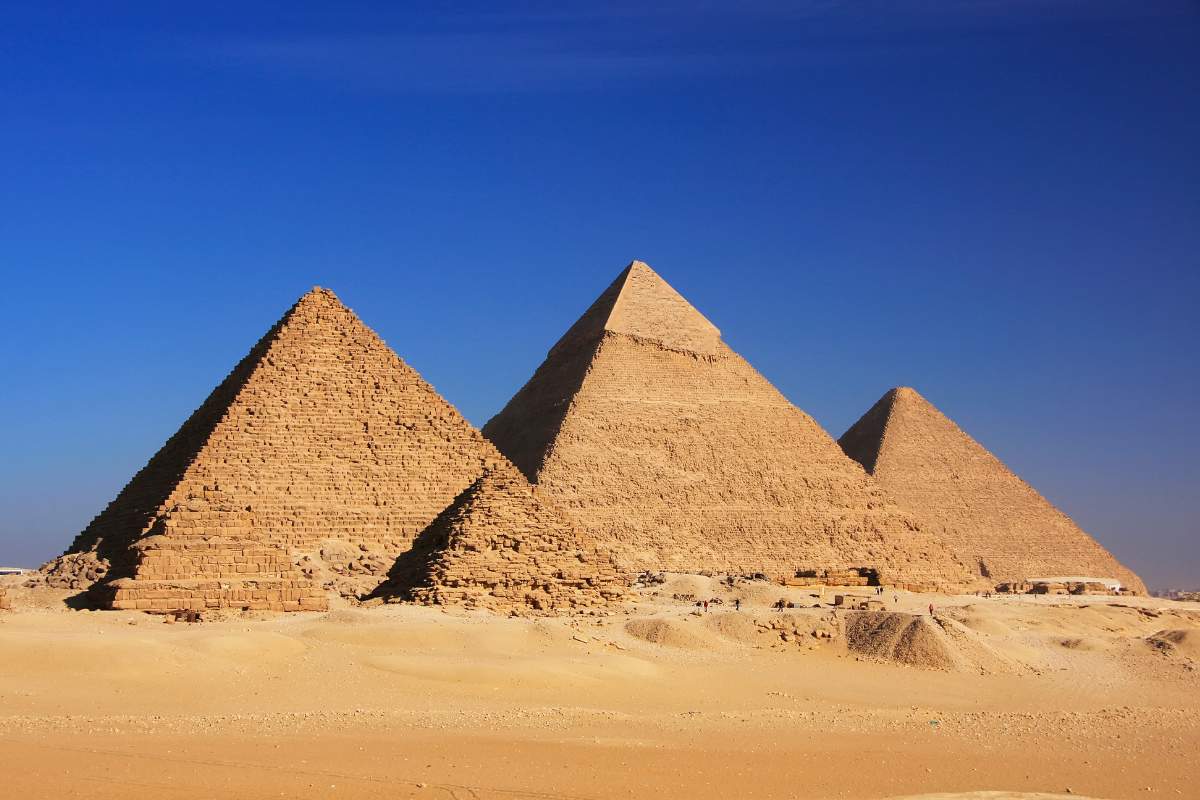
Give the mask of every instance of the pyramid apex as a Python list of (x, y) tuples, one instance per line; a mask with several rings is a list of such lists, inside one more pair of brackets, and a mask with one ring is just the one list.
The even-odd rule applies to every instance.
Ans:
[(305, 306), (315, 303), (327, 303), (331, 302), (338, 305), (343, 305), (337, 295), (330, 289), (319, 286), (314, 286), (313, 288), (300, 297), (296, 304), (298, 306)]
[(944, 416), (943, 412), (914, 388), (907, 386), (900, 386), (891, 390), (885, 397), (891, 401), (891, 405), (901, 407), (907, 412), (912, 412), (922, 414), (934, 414)]
[(720, 331), (644, 261), (634, 260), (627, 265), (612, 283), (552, 349), (552, 353), (581, 340), (589, 340), (605, 333), (623, 334), (659, 343), (667, 348), (710, 355), (716, 353), (720, 340)]
[(892, 404), (899, 403), (910, 403), (916, 401), (926, 403), (928, 402), (917, 390), (909, 386), (898, 386), (891, 389), (884, 394), (880, 401)]

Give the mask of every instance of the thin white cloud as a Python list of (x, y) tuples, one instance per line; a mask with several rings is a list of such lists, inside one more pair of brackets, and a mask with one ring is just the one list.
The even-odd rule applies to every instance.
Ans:
[(909, 55), (966, 37), (1001, 35), (1039, 27), (1102, 23), (1195, 13), (1196, 4), (1179, 0), (820, 0), (786, 3), (751, 0), (734, 8), (720, 3), (614, 3), (602, 7), (567, 4), (529, 6), (518, 13), (447, 13), (410, 17), (394, 14), (381, 17), (336, 14), (315, 19), (293, 18), (292, 32), (207, 42), (202, 55), (246, 68), (347, 85), (370, 91), (539, 91), (563, 88), (596, 88), (667, 79), (751, 73), (785, 65), (830, 64)]

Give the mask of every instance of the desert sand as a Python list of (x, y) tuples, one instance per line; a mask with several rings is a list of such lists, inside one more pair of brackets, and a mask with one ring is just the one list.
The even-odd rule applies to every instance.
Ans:
[[(414, 605), (336, 606), (326, 613), (223, 612), (200, 624), (166, 623), (163, 616), (131, 611), (72, 611), (63, 606), (66, 591), (24, 588), (19, 578), (5, 578), (12, 610), (0, 612), (0, 783), (7, 798), (81, 798), (690, 798), (1093, 797), (1098, 798), (1197, 797), (1200, 776), (1200, 604), (1138, 598), (940, 596), (890, 591), (883, 597), (889, 613), (833, 611), (829, 589), (821, 608), (772, 609), (781, 595), (804, 607), (821, 601), (810, 591), (757, 582), (668, 574), (664, 583), (641, 587), (616, 613), (535, 619)], [(691, 597), (722, 598), (705, 613)]]

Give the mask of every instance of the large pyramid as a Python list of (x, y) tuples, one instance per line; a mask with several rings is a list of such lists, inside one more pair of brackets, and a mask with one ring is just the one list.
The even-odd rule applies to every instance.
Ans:
[(869, 568), (877, 570), (886, 583), (921, 585), (961, 585), (969, 580), (968, 570), (896, 508), (860, 466), (846, 457), (827, 433), (721, 341), (719, 330), (644, 263), (633, 262), (562, 337), (529, 381), (485, 427), (483, 433), (596, 542), (612, 549), (624, 570), (730, 571), (790, 574), (793, 570)]
[(539, 496), (537, 491), (512, 464), (505, 463), (487, 471), (436, 518), (418, 538), (413, 548), (399, 559), (389, 581), (378, 592), (385, 597), (411, 600), (428, 604), (455, 604), (512, 613), (547, 613), (603, 607), (625, 596), (624, 584), (610, 556), (602, 552), (561, 513)]
[(1143, 582), (1079, 527), (913, 389), (899, 388), (888, 392), (838, 440), (845, 452), (865, 467), (903, 505), (911, 511), (962, 559), (993, 581), (1018, 581), (1034, 577), (1070, 576), (1116, 578), (1133, 590), (1145, 593)]
[(444, 508), (491, 467), (505, 460), (485, 438), (329, 291), (317, 288), (298, 300), (99, 516), (77, 537), (69, 552), (90, 554), (110, 564), (106, 575), (93, 589), (93, 597), (109, 607), (149, 609), (216, 608), (320, 609), (327, 605), (325, 593), (297, 568), (297, 559), (331, 542), (394, 560)]

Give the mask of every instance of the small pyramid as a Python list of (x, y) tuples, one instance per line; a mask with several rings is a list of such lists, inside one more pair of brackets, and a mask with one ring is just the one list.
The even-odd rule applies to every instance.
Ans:
[(912, 388), (903, 387), (890, 390), (840, 438), (839, 444), (959, 557), (992, 582), (1023, 581), (1033, 577), (1071, 576), (1115, 578), (1134, 591), (1145, 593), (1143, 581), (1084, 531)]
[(538, 496), (533, 486), (511, 465), (502, 464), (486, 472), (439, 515), (421, 535), (411, 551), (398, 561), (391, 580), (378, 594), (430, 604), (455, 604), (517, 614), (561, 612), (601, 607), (623, 599), (625, 588), (610, 558), (600, 553), (560, 512)]
[(794, 406), (720, 339), (720, 331), (645, 264), (632, 262), (552, 349), (529, 381), (482, 430), (500, 450), (593, 541), (613, 552), (623, 570), (762, 572), (791, 575), (795, 570), (875, 570), (887, 583), (920, 586), (956, 586), (970, 582), (969, 570), (918, 528), (809, 415)]
[(302, 297), (262, 339), (100, 515), (76, 539), (68, 553), (92, 554), (110, 566), (91, 594), (96, 602), (108, 607), (168, 610), (216, 608), (317, 609), (327, 606), (325, 593), (298, 563), (330, 542), (377, 555), (378, 564), (391, 563), (447, 504), (502, 458), (489, 442), (330, 291), (317, 288)]

